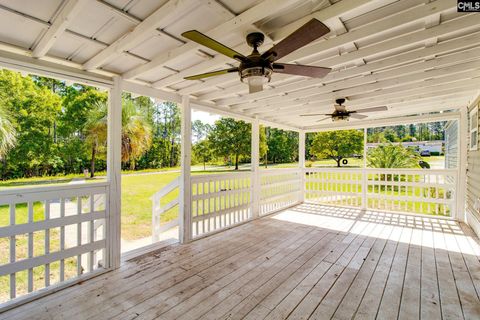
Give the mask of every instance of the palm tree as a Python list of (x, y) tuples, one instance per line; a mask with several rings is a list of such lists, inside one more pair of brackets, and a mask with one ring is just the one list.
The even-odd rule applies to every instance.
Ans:
[(95, 161), (99, 153), (104, 153), (107, 142), (107, 133), (108, 135), (107, 124), (108, 120), (107, 119), (107, 106), (105, 102), (97, 102), (93, 107), (88, 117), (85, 129), (86, 141), (91, 151), (90, 177), (93, 178), (95, 173)]
[(406, 148), (400, 144), (395, 144), (389, 143), (385, 145), (381, 145), (375, 148), (368, 150), (367, 162), (370, 167), (379, 168), (418, 168), (419, 166), (420, 157), (415, 151), (410, 148)]
[(134, 171), (136, 164), (136, 160), (146, 152), (151, 147), (152, 139), (152, 129), (145, 116), (139, 109), (132, 100), (124, 100), (122, 110), (122, 162), (130, 162), (130, 169)]
[[(130, 162), (130, 169), (135, 170), (136, 160), (146, 152), (150, 148), (152, 141), (152, 129), (145, 116), (138, 108), (133, 101), (124, 99), (122, 109), (122, 162), (126, 163)], [(95, 159), (99, 153), (105, 153), (107, 137), (107, 106), (106, 102), (99, 102), (93, 109), (87, 122), (86, 127), (86, 140), (90, 146), (91, 152), (91, 177), (94, 177), (95, 165)]]
[(16, 143), (16, 130), (11, 120), (11, 116), (5, 108), (5, 107), (0, 105), (0, 158), (4, 158), (8, 151), (14, 147)]

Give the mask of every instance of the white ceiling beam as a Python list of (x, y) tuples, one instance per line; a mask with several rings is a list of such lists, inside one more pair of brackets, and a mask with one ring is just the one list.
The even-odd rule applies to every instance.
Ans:
[[(480, 47), (471, 49), (424, 62), (417, 62), (390, 70), (359, 77), (351, 78), (341, 81), (333, 82), (323, 86), (304, 90), (300, 90), (283, 96), (278, 96), (240, 105), (235, 105), (231, 107), (234, 111), (239, 109), (246, 110), (260, 106), (264, 107), (268, 106), (277, 107), (279, 103), (288, 103), (289, 100), (304, 99), (310, 96), (322, 94), (332, 94), (327, 98), (340, 98), (386, 88), (422, 81), (426, 79), (444, 76), (446, 74), (453, 74), (469, 70), (475, 70), (479, 62), (475, 61), (480, 53)], [(448, 66), (457, 63), (459, 63), (453, 67)], [(467, 63), (461, 63), (467, 61)], [(448, 67), (442, 68), (444, 66)]]
[(377, 33), (392, 29), (405, 24), (420, 20), (424, 20), (427, 17), (438, 14), (455, 7), (457, 4), (447, 1), (434, 2), (415, 7), (415, 4), (422, 3), (422, 1), (416, 0), (407, 0), (412, 2), (413, 7), (405, 11), (398, 12), (387, 19), (382, 19), (365, 26), (366, 27), (359, 28), (334, 38), (308, 46), (299, 49), (286, 56), (286, 60), (303, 60), (311, 56), (334, 47), (336, 47), (371, 37)]
[[(234, 60), (223, 55), (219, 54), (214, 57), (191, 67), (152, 83), (152, 86), (158, 88), (166, 87), (179, 82), (183, 81), (185, 76), (211, 71), (220, 67), (227, 68), (227, 63), (235, 63)], [(229, 11), (217, 1), (213, 0), (209, 0), (204, 2), (214, 11), (221, 15), (224, 20), (226, 21), (236, 18), (235, 14)], [(244, 33), (246, 34), (250, 32), (262, 32), (255, 25), (251, 24), (247, 24), (239, 29), (244, 29)], [(272, 43), (271, 38), (267, 35), (265, 35), (264, 45), (268, 45)], [(235, 50), (240, 50), (245, 42), (243, 39), (240, 44), (236, 46), (231, 46)]]
[[(419, 6), (417, 5), (424, 3), (420, 0), (407, 0), (410, 5), (410, 9), (399, 14), (398, 11), (392, 11), (391, 6), (398, 6), (398, 3), (379, 9), (385, 16), (392, 16), (388, 19), (381, 19), (346, 33), (337, 36), (324, 41), (318, 42), (295, 51), (281, 60), (290, 61), (300, 61), (307, 57), (336, 48), (341, 48), (345, 46), (353, 45), (354, 42), (368, 38), (385, 31), (396, 28), (400, 25), (406, 24), (425, 19), (425, 15), (444, 11), (453, 6), (447, 2), (444, 2), (440, 5), (435, 6), (432, 4)], [(313, 62), (307, 61), (308, 64), (314, 64), (323, 66), (336, 67), (354, 61), (359, 61), (367, 56), (359, 54), (354, 55), (350, 54), (340, 54), (336, 57), (338, 62), (334, 58), (319, 60)], [(207, 100), (217, 99), (229, 94), (238, 92), (242, 87), (238, 85), (205, 97), (201, 96), (198, 99)], [(308, 79), (315, 83), (321, 83), (323, 79)], [(363, 53), (366, 49), (360, 49)], [(300, 80), (305, 78), (298, 77)], [(378, 52), (372, 52), (373, 55)], [(240, 90), (242, 91), (246, 93), (246, 90)]]
[(326, 125), (318, 125), (313, 127), (305, 128), (303, 129), (307, 132), (315, 132), (333, 130), (350, 129), (367, 128), (383, 126), (388, 126), (405, 124), (416, 123), (424, 123), (442, 121), (453, 120), (457, 120), (460, 116), (460, 112), (450, 112), (446, 113), (430, 114), (414, 116), (399, 117), (387, 119), (379, 119), (362, 121), (358, 123), (351, 122), (349, 123), (334, 123)]
[[(279, 40), (279, 34), (286, 36), (311, 19), (316, 17), (324, 22), (324, 18), (330, 17), (330, 21), (336, 21), (342, 15), (362, 7), (362, 1), (340, 1), (318, 12), (303, 18), (276, 31), (280, 33), (275, 36), (275, 40)], [(369, 12), (365, 14), (369, 21), (376, 21), (378, 16), (384, 17), (389, 16), (398, 12), (422, 3), (422, 0), (407, 0), (397, 2), (378, 9), (373, 12)], [(212, 79), (208, 79), (203, 82), (181, 90), (183, 94), (191, 94), (209, 87), (215, 86), (219, 84), (229, 84), (235, 81), (222, 80), (217, 77)], [(236, 85), (225, 90), (218, 90), (222, 96), (227, 96), (238, 91), (247, 93), (248, 90), (240, 85)], [(370, 28), (363, 34), (370, 35), (383, 30), (379, 24), (375, 24), (372, 28)], [(354, 44), (352, 38), (348, 38), (337, 45), (344, 45), (348, 46)], [(274, 78), (287, 78), (282, 74), (277, 74)], [(410, 21), (410, 17), (405, 15), (406, 22)], [(339, 37), (343, 39), (342, 35), (336, 35), (335, 40)], [(331, 39), (323, 42), (328, 44)], [(297, 77), (300, 81), (304, 77)], [(328, 48), (334, 48), (333, 45)], [(238, 79), (234, 80), (238, 83)], [(318, 16), (320, 13), (322, 17)], [(380, 29), (375, 29), (377, 27)]]
[(270, 34), (271, 38), (276, 42), (284, 38), (289, 35), (293, 32), (312, 19), (316, 19), (328, 25), (330, 19), (334, 19), (338, 17), (356, 10), (365, 5), (371, 3), (371, 0), (343, 0), (335, 3), (329, 6), (295, 21), (281, 28)]
[[(442, 99), (446, 97), (461, 98), (470, 95), (470, 93), (475, 92), (478, 88), (478, 83), (466, 86), (423, 93), (419, 93), (392, 98), (379, 99), (375, 101), (368, 101), (358, 102), (351, 105), (352, 107), (347, 110), (351, 111), (355, 111), (356, 109), (360, 109), (379, 106), (388, 106), (389, 108), (388, 112), (384, 112), (389, 114), (397, 110), (399, 104), (412, 104), (431, 103), (432, 100), (437, 99)], [(286, 113), (282, 114), (272, 113), (268, 116), (263, 114), (258, 116), (274, 121), (297, 120), (309, 120), (304, 117), (301, 117), (297, 114), (303, 110), (297, 110), (294, 115), (292, 112), (290, 114)], [(313, 113), (323, 113), (328, 114), (334, 111), (332, 101), (330, 104), (326, 103), (316, 105), (312, 112)]]
[[(447, 86), (459, 86), (477, 81), (471, 79), (479, 76), (480, 70), (470, 70), (466, 71), (431, 79), (427, 79), (419, 82), (407, 83), (403, 85), (367, 92), (346, 96), (348, 106), (354, 106), (357, 101), (364, 99), (374, 99), (377, 97), (392, 97), (398, 95), (402, 95), (419, 90), (433, 90), (438, 87)], [(294, 110), (299, 111), (297, 106), (302, 105), (308, 110), (308, 105), (323, 103), (328, 105), (332, 105), (334, 100), (339, 97), (334, 93), (323, 93), (306, 98), (302, 98), (291, 101), (280, 102), (271, 106), (258, 106), (258, 109), (262, 112), (274, 112), (277, 114)], [(256, 113), (253, 109), (250, 113)]]
[[(266, 0), (245, 11), (231, 20), (229, 20), (206, 32), (207, 36), (217, 39), (222, 37), (226, 34), (243, 26), (252, 24), (257, 21), (269, 15), (275, 14), (276, 13), (299, 1), (297, 0)], [(126, 79), (136, 78), (145, 73), (151, 70), (165, 65), (170, 59), (177, 58), (196, 49), (199, 45), (194, 42), (190, 41), (185, 44), (176, 48), (169, 50), (158, 55), (149, 62), (124, 73), (123, 76)]]
[(69, 80), (74, 82), (97, 87), (111, 87), (113, 83), (112, 79), (113, 78), (81, 70), (81, 69), (66, 65), (62, 65), (58, 60), (49, 61), (42, 59), (36, 59), (31, 57), (31, 51), (19, 50), (15, 53), (2, 50), (5, 45), (1, 45), (0, 52), (0, 66), (9, 69), (20, 71), (24, 71), (29, 73), (53, 78), (61, 80)]
[[(151, 84), (155, 87), (161, 88), (183, 81), (183, 77), (189, 75), (206, 72), (220, 67), (224, 67), (227, 62), (234, 62), (233, 60), (223, 56), (219, 55), (213, 59), (186, 69), (177, 74), (172, 75)], [(358, 1), (344, 0), (333, 5), (314, 14), (309, 15), (310, 19), (306, 20), (307, 21), (313, 18), (313, 16), (321, 16), (325, 19), (335, 21), (343, 26), (342, 22), (339, 20), (339, 16), (356, 8), (369, 1)], [(272, 42), (271, 41), (266, 41), (262, 46), (264, 47)], [(340, 11), (339, 8), (344, 8), (345, 12)], [(128, 72), (124, 75), (128, 76)], [(335, 16), (331, 15), (335, 13)], [(305, 20), (303, 17), (301, 20)], [(289, 26), (287, 29), (290, 30)]]
[(86, 0), (66, 0), (62, 5), (58, 13), (52, 21), (50, 26), (33, 50), (32, 56), (35, 58), (39, 58), (44, 56), (50, 49), (54, 44), (62, 33), (65, 31), (71, 21), (88, 1)]
[[(399, 51), (402, 47), (408, 47), (416, 43), (422, 43), (427, 39), (437, 35), (443, 35), (464, 30), (473, 29), (477, 24), (478, 17), (471, 15), (466, 16), (444, 23), (426, 30), (422, 30), (414, 32), (392, 39), (388, 40), (365, 47), (348, 54), (323, 60), (322, 65), (333, 67), (342, 65), (360, 58), (364, 58), (384, 52), (390, 52), (393, 50)], [(314, 86), (319, 86), (329, 81), (333, 80), (334, 74), (340, 75), (339, 73), (333, 72), (322, 79), (308, 79), (292, 84), (251, 94), (243, 95), (239, 97), (221, 99), (216, 103), (230, 105), (281, 94), (285, 92), (297, 90), (301, 88), (305, 90)], [(202, 100), (210, 100), (215, 99), (215, 95), (197, 97)]]
[[(371, 103), (369, 104), (385, 105), (385, 100), (422, 93), (426, 93), (431, 94), (435, 92), (452, 88), (459, 88), (473, 84), (480, 86), (480, 78), (472, 79), (473, 72), (470, 71), (457, 74), (464, 80), (452, 80), (453, 76), (448, 76), (440, 78), (402, 86), (384, 90), (380, 90), (364, 94), (357, 98), (354, 96), (350, 96), (346, 104), (350, 111), (360, 108), (362, 104)], [(330, 112), (333, 104), (335, 100), (323, 95), (319, 95), (308, 100), (299, 100), (281, 105), (277, 109), (269, 110), (263, 107), (259, 107), (255, 112), (251, 112), (248, 114), (263, 116), (267, 116), (273, 114), (277, 117), (285, 116), (290, 117), (294, 116), (293, 114), (305, 113)], [(480, 73), (477, 69), (474, 74), (478, 76)]]
[[(443, 112), (460, 109), (466, 105), (471, 97), (469, 96), (446, 96), (429, 102), (421, 101), (413, 101), (408, 103), (398, 104), (392, 109), (387, 112), (368, 114), (368, 118), (359, 120), (357, 119), (350, 119), (351, 122), (361, 122), (364, 120), (381, 119), (400, 116), (408, 116), (434, 112)], [(326, 124), (331, 123), (331, 120), (327, 119), (321, 121), (317, 121), (322, 118), (321, 116), (317, 118), (313, 117), (309, 119), (302, 119), (301, 123), (303, 127), (309, 127), (307, 126)], [(287, 120), (277, 119), (273, 121), (283, 121), (288, 123), (299, 123), (296, 119)]]
[(104, 64), (108, 61), (118, 56), (118, 55), (140, 43), (153, 34), (157, 28), (167, 25), (176, 19), (180, 13), (190, 10), (198, 5), (198, 2), (191, 0), (170, 0), (163, 5), (135, 27), (115, 41), (113, 43), (90, 59), (84, 64), (84, 68), (88, 70), (94, 69)]

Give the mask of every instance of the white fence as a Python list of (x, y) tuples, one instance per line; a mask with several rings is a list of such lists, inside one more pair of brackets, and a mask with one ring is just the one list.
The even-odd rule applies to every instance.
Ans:
[(260, 215), (265, 215), (285, 208), (291, 206), (300, 202), (302, 191), (303, 193), (302, 182), (302, 178), (300, 169), (269, 169), (269, 170), (260, 170), (260, 183), (261, 187), (260, 204)]
[(309, 168), (305, 170), (306, 176), (306, 189), (305, 199), (308, 201), (329, 204), (355, 206), (373, 209), (451, 216), (455, 211), (455, 192), (457, 181), (457, 170), (394, 169), (383, 169)]
[(251, 203), (251, 172), (240, 172), (238, 173), (216, 174), (192, 176), (191, 180), (192, 186), (192, 195), (191, 238), (193, 239), (233, 226), (251, 219), (252, 218)]
[(0, 192), (0, 211), (8, 216), (7, 223), (0, 226), (0, 246), (2, 250), (0, 261), (0, 278), (2, 289), (9, 288), (1, 291), (2, 306), (9, 304), (9, 300), (30, 293), (37, 293), (69, 281), (79, 280), (86, 275), (94, 273), (109, 266), (107, 248), (108, 220), (108, 183), (89, 183), (80, 185), (58, 186), (35, 188), (28, 188), (12, 191), (8, 190)]

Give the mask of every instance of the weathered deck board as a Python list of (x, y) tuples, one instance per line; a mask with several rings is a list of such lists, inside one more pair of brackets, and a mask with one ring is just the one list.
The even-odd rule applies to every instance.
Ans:
[(120, 269), (0, 314), (0, 319), (118, 319), (122, 320), (159, 319), (394, 319), (471, 319), (480, 318), (480, 243), (468, 227), (449, 220), (384, 213), (362, 213), (359, 209), (326, 209), (319, 205), (305, 204), (186, 245), (176, 245), (127, 261)]

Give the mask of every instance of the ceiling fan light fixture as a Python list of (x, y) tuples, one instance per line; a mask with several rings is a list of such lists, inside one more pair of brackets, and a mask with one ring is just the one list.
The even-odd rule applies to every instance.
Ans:
[(272, 71), (273, 70), (269, 68), (259, 67), (249, 67), (251, 68), (246, 68), (240, 71), (241, 81), (245, 83), (244, 79), (246, 79), (249, 86), (249, 93), (259, 92), (263, 90), (263, 85), (268, 82), (270, 82)]

